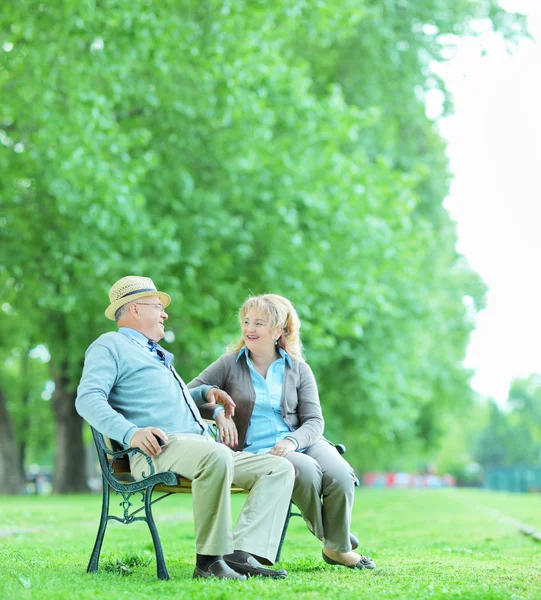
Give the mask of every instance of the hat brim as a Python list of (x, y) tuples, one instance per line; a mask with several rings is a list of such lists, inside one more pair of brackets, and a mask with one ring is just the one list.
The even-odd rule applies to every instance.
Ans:
[(137, 299), (145, 297), (158, 296), (164, 308), (170, 304), (171, 300), (170, 296), (164, 292), (156, 291), (148, 291), (130, 295), (129, 297), (122, 298), (110, 304), (105, 311), (105, 316), (109, 319), (115, 321), (115, 314), (120, 307)]

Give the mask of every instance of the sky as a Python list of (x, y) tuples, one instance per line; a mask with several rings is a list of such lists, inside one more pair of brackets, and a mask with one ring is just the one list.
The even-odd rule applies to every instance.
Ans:
[[(460, 41), (451, 59), (436, 68), (454, 97), (455, 114), (439, 121), (440, 131), (448, 141), (448, 155), (455, 178), (445, 205), (456, 222), (459, 239), (457, 247), (488, 285), (487, 308), (478, 315), (476, 329), (472, 335), (465, 362), (466, 366), (476, 370), (471, 385), (480, 394), (505, 403), (511, 379), (541, 371), (541, 0), (502, 0), (502, 7), (528, 15), (529, 29), (537, 41), (523, 40), (510, 56), (500, 37), (490, 32)], [(438, 103), (435, 97), (427, 106), (428, 115)]]

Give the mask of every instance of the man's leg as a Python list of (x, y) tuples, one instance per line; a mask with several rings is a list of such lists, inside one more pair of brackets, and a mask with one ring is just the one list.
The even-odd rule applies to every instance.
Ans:
[(233, 483), (250, 491), (234, 530), (234, 550), (246, 552), (265, 559), (271, 564), (275, 561), (291, 497), (294, 480), (294, 471), (290, 463), (282, 458), (266, 454), (256, 455), (245, 452), (236, 452), (234, 456), (234, 466)]
[[(169, 435), (169, 440), (163, 448), (161, 454), (152, 459), (157, 472), (171, 471), (192, 480), (193, 510), (197, 553), (203, 555), (223, 555), (233, 551), (233, 545), (230, 503), (230, 489), (233, 478), (233, 453), (229, 448), (210, 439), (194, 434)], [(132, 473), (136, 479), (141, 478), (141, 472), (148, 471), (147, 461), (138, 453), (131, 461)]]

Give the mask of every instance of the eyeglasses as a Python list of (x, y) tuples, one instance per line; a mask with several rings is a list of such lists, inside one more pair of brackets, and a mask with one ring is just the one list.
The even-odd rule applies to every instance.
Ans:
[(136, 303), (134, 304), (140, 305), (151, 306), (158, 310), (160, 313), (163, 312), (164, 312), (164, 306), (160, 303)]

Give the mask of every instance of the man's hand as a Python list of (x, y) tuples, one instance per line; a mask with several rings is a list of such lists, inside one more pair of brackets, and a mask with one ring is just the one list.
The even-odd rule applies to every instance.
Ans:
[(165, 444), (168, 440), (167, 435), (160, 429), (156, 427), (146, 427), (137, 430), (131, 440), (130, 445), (133, 448), (138, 448), (150, 456), (158, 456), (162, 451), (158, 439), (159, 437)]
[(236, 426), (232, 419), (227, 419), (225, 415), (225, 410), (219, 412), (216, 416), (215, 420), (218, 431), (218, 440), (233, 449), (238, 445), (238, 434)]
[(217, 403), (223, 405), (226, 419), (231, 419), (234, 415), (235, 404), (230, 396), (224, 391), (217, 388), (211, 388), (208, 392), (206, 396), (206, 400), (211, 406)]
[(293, 452), (296, 450), (296, 446), (294, 442), (288, 439), (284, 439), (275, 444), (275, 446), (270, 450), (269, 454), (284, 457), (291, 452)]

